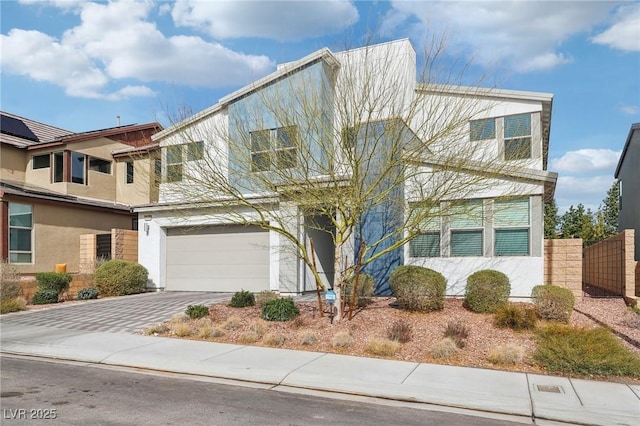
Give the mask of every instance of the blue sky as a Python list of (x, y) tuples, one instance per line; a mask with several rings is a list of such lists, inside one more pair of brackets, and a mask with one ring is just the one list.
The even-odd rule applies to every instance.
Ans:
[(186, 106), (195, 112), (216, 103), (220, 97), (274, 70), (278, 63), (294, 60), (325, 46), (335, 51), (361, 46), (371, 34), (379, 41), (410, 37), (419, 53), (428, 35), (446, 35), (451, 59), (471, 60), (475, 65), (471, 72), (489, 74), (488, 84), (507, 89), (554, 93), (549, 160), (549, 169), (560, 174), (555, 198), (561, 210), (581, 202), (595, 211), (613, 182), (616, 164), (632, 123), (640, 122), (640, 2), (593, 1), (435, 2), (262, 1), (206, 2), (201, 0), (81, 2), (76, 0), (22, 1), (1, 1), (0, 70), (1, 110), (77, 132), (116, 126), (119, 115), (122, 124), (164, 121), (164, 111)]

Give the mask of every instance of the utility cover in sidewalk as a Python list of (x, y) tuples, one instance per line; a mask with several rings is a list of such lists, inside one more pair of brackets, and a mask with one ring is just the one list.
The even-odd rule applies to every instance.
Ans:
[(537, 390), (540, 392), (559, 393), (563, 393), (561, 387), (552, 385), (536, 385)]

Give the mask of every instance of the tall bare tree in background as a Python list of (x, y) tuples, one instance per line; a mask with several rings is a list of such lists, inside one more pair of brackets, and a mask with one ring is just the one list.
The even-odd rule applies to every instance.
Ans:
[[(192, 143), (194, 160), (180, 167), (178, 180), (172, 167), (172, 146), (165, 147), (167, 193), (190, 206), (225, 212), (234, 224), (256, 225), (279, 234), (313, 275), (319, 287), (325, 288), (309, 244), (297, 226), (299, 217), (304, 217), (302, 228), (325, 234), (335, 246), (333, 287), (337, 295), (336, 306), (341, 307), (341, 286), (354, 275), (357, 247), (362, 247), (362, 268), (402, 247), (450, 209), (464, 208), (455, 202), (476, 192), (502, 185), (505, 194), (512, 193), (515, 186), (495, 179), (514, 172), (509, 163), (496, 161), (497, 153), (478, 143), (469, 143), (469, 122), (491, 107), (491, 101), (479, 101), (478, 95), (490, 95), (491, 90), (473, 86), (459, 87), (468, 72), (468, 64), (447, 64), (444, 39), (433, 39), (423, 53), (423, 64), (416, 78), (414, 62), (397, 60), (397, 51), (390, 47), (382, 53), (380, 48), (369, 47), (321, 57), (320, 63), (324, 71), (320, 79), (310, 77), (314, 71), (304, 72), (294, 64), (285, 64), (285, 77), (245, 93), (242, 111), (231, 112), (239, 104), (223, 103), (188, 118), (173, 116), (172, 124), (181, 126), (172, 138), (174, 144)], [(369, 221), (371, 212), (378, 212), (384, 233), (367, 234), (360, 225)]]

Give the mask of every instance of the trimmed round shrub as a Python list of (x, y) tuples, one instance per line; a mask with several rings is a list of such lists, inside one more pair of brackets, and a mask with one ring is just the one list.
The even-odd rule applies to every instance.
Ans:
[(84, 288), (78, 291), (77, 295), (77, 299), (80, 300), (84, 300), (97, 299), (99, 293), (97, 289), (90, 287), (86, 288)]
[(571, 290), (551, 285), (540, 285), (532, 288), (532, 296), (536, 313), (540, 318), (559, 322), (568, 323), (575, 303), (575, 298)]
[(52, 290), (56, 291), (58, 295), (69, 289), (68, 288), (72, 280), (72, 276), (70, 274), (61, 272), (42, 272), (36, 274), (36, 283), (39, 290)]
[(58, 303), (59, 299), (59, 296), (57, 291), (49, 289), (41, 290), (36, 292), (33, 296), (32, 300), (32, 304), (37, 305), (47, 304)]
[[(358, 284), (356, 292), (356, 301), (355, 303), (357, 307), (364, 307), (371, 303), (375, 287), (375, 281), (370, 275), (361, 273), (358, 278)], [(355, 284), (355, 276), (344, 283), (342, 287), (347, 303), (351, 304), (352, 290)]]
[(97, 269), (94, 275), (94, 283), (99, 292), (103, 296), (119, 296), (140, 293), (144, 291), (148, 280), (148, 272), (146, 268), (140, 264), (117, 259), (105, 262)]
[(246, 307), (255, 305), (255, 295), (248, 291), (242, 290), (237, 292), (232, 296), (229, 306), (233, 307), (238, 308)]
[(465, 306), (473, 312), (484, 313), (493, 313), (506, 304), (510, 294), (511, 288), (509, 279), (504, 273), (494, 270), (482, 270), (476, 272), (468, 277), (465, 295)]
[(209, 309), (207, 306), (203, 305), (199, 304), (201, 305), (188, 305), (186, 311), (185, 309), (185, 314), (189, 316), (192, 319), (196, 319), (205, 317), (209, 315)]
[(528, 308), (514, 304), (507, 304), (497, 310), (494, 317), (496, 326), (503, 328), (509, 328), (515, 330), (522, 330), (535, 328), (537, 318), (533, 307)]
[(391, 274), (390, 279), (390, 284), (393, 294), (397, 299), (400, 308), (413, 311), (420, 311), (427, 312), (444, 309), (444, 299), (446, 288), (446, 280), (443, 275), (436, 271), (427, 268), (411, 265), (398, 266)]
[(261, 313), (262, 319), (269, 321), (288, 321), (293, 319), (298, 316), (300, 312), (293, 299), (289, 297), (274, 299), (265, 303), (262, 308)]

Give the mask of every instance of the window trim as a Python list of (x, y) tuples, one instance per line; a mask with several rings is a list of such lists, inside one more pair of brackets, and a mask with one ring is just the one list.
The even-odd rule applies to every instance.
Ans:
[[(532, 252), (531, 241), (532, 226), (531, 223), (531, 201), (530, 197), (517, 197), (519, 198), (501, 199), (494, 199), (494, 212), (493, 235), (494, 240), (493, 249), (493, 257), (530, 257)], [(510, 230), (527, 230), (527, 254), (516, 254), (507, 252), (503, 253), (498, 252), (497, 236), (500, 231), (507, 231)], [(498, 224), (495, 217), (501, 203), (506, 203), (509, 202), (526, 202), (527, 222), (526, 226), (523, 222), (517, 222), (510, 224)]]
[[(485, 215), (486, 214), (483, 199), (470, 199), (451, 206), (449, 220), (449, 257), (484, 257), (484, 247), (485, 237), (484, 233)], [(460, 235), (465, 233), (468, 234), (474, 233), (480, 235), (480, 249), (479, 253), (467, 254), (454, 254), (454, 235)], [(453, 223), (456, 215), (462, 216), (463, 215), (469, 216), (469, 211), (479, 209), (480, 225), (475, 224), (471, 226), (454, 226)], [(457, 208), (468, 209), (467, 211), (455, 212)]]
[[(184, 162), (183, 143), (178, 145), (170, 145), (166, 147), (166, 182), (169, 183), (181, 182), (183, 175), (183, 166)], [(171, 161), (171, 151), (175, 152), (177, 161)], [(175, 172), (171, 171), (175, 169)]]
[[(7, 221), (8, 229), (8, 262), (14, 264), (34, 264), (34, 255), (33, 248), (34, 250), (33, 215), (33, 204), (28, 204), (9, 202), (8, 205), (8, 223)], [(29, 251), (21, 250), (11, 250), (11, 233), (12, 229), (23, 230), (28, 230), (29, 234)], [(11, 225), (12, 210), (12, 206), (29, 206), (30, 224), (28, 227), (22, 226)], [(28, 254), (30, 258), (29, 262), (12, 261), (12, 254)]]
[[(297, 167), (298, 163), (298, 151), (299, 137), (297, 125), (289, 125), (275, 128), (257, 130), (249, 132), (250, 138), (250, 152), (251, 162), (250, 171), (254, 173), (279, 170), (289, 170)], [(293, 141), (286, 145), (281, 143), (284, 139), (279, 136), (285, 134), (289, 135), (287, 139)], [(266, 140), (260, 141), (257, 137), (259, 136)]]

